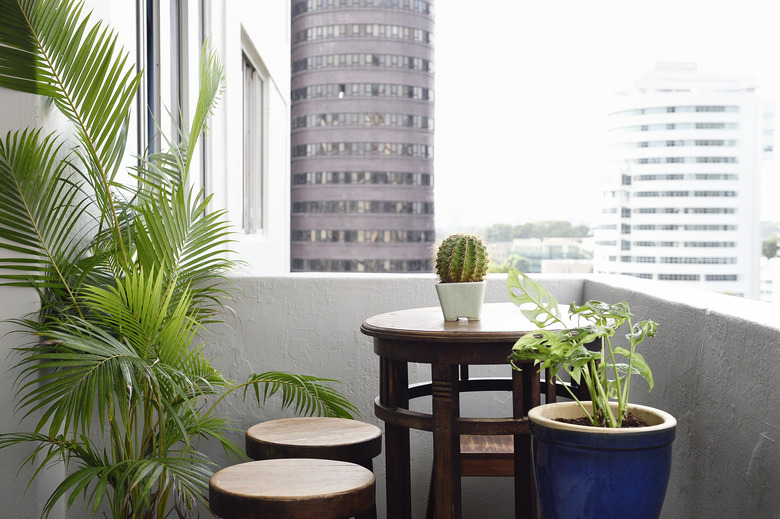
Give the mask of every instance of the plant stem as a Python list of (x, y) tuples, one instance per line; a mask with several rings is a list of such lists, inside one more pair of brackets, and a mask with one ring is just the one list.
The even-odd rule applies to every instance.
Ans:
[[(621, 389), (620, 375), (618, 371), (611, 342), (607, 336), (606, 340), (613, 371), (616, 378), (616, 388), (618, 404), (618, 416), (616, 420), (613, 418), (616, 422), (615, 427), (619, 427), (622, 423), (624, 412), (625, 399), (623, 397), (623, 393)], [(610, 411), (611, 415), (611, 409), (609, 409), (609, 403), (607, 398), (606, 402), (606, 406)], [(630, 381), (630, 370), (629, 373), (625, 378)]]
[(630, 316), (627, 321), (629, 328), (629, 341), (630, 353), (628, 367), (628, 371), (626, 376), (624, 392), (623, 391), (624, 398), (619, 401), (619, 409), (621, 416), (621, 421), (627, 412), (628, 398), (630, 386), (631, 376), (633, 368), (633, 362), (636, 345), (633, 332), (633, 328)]
[(591, 423), (594, 423), (594, 419), (593, 417), (582, 404), (580, 400), (574, 394), (569, 387), (569, 385), (564, 382), (559, 375), (556, 375), (556, 378), (560, 381), (571, 397), (583, 411)]

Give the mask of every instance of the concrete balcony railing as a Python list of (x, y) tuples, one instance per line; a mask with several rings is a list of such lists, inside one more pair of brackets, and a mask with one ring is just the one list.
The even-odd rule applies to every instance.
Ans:
[[(539, 276), (561, 303), (594, 299), (628, 302), (637, 318), (651, 318), (660, 324), (658, 335), (639, 347), (653, 369), (655, 388), (650, 394), (641, 380), (632, 386), (632, 401), (661, 408), (676, 416), (678, 424), (672, 475), (662, 518), (780, 517), (780, 485), (780, 309), (768, 304), (630, 278), (613, 276)], [(382, 425), (373, 415), (373, 402), (378, 390), (378, 359), (373, 352), (371, 339), (361, 334), (358, 327), (368, 316), (400, 309), (437, 305), (433, 275), (298, 275), (234, 279), (242, 293), (238, 294), (229, 323), (212, 329), (210, 351), (223, 373), (239, 381), (253, 372), (281, 370), (340, 379), (340, 388), (360, 408), (361, 419)], [(492, 517), (512, 517), (512, 482), (504, 478), (468, 478), (463, 481), (463, 518), (484, 517), (487, 509)], [(17, 506), (9, 517), (32, 517), (47, 496), (45, 480), (21, 497), (26, 481), (13, 477), (23, 452), (0, 452), (0, 496), (6, 510)], [(423, 517), (431, 469), (431, 434), (417, 431), (412, 435), (413, 505), (417, 517)], [(272, 400), (261, 409), (237, 398), (221, 408), (242, 429), (260, 421), (285, 415)], [(505, 275), (490, 276), (486, 302), (506, 302)], [(384, 516), (385, 496), (384, 459), (375, 460), (380, 517)], [(486, 411), (509, 415), (508, 394), (490, 394)], [(421, 381), (431, 378), (426, 365), (410, 369), (410, 378)], [(4, 384), (0, 399), (6, 414), (12, 412), (11, 394)], [(475, 402), (463, 398), (463, 415), (477, 415)], [(228, 463), (214, 448), (212, 452), (223, 463)], [(242, 444), (240, 432), (234, 439)]]

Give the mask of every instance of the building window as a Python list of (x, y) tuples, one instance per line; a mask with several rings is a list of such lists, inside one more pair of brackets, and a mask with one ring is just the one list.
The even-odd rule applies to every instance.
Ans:
[(362, 171), (358, 172), (342, 171), (323, 171), (319, 172), (296, 173), (293, 177), (293, 185), (312, 185), (316, 184), (337, 185), (366, 184), (431, 186), (433, 181), (431, 174), (423, 173), (399, 172), (380, 172)]
[(700, 275), (696, 274), (658, 274), (658, 280), (667, 281), (700, 281)]
[(307, 70), (361, 67), (371, 67), (412, 70), (433, 73), (434, 63), (430, 60), (412, 56), (380, 54), (349, 53), (347, 54), (334, 54), (313, 56), (297, 60), (292, 63), (292, 74)]
[(387, 38), (419, 43), (433, 43), (433, 35), (427, 31), (411, 27), (393, 25), (366, 23), (360, 24), (338, 24), (312, 27), (296, 32), (293, 36), (293, 44), (335, 38), (359, 38), (363, 37), (374, 38)]
[(630, 164), (681, 164), (685, 163), (689, 164), (698, 163), (737, 163), (738, 161), (736, 157), (654, 157), (650, 158), (643, 158), (627, 159), (623, 162)]
[[(434, 15), (434, 7), (428, 2), (421, 0), (350, 0), (348, 4), (353, 7), (366, 7), (373, 8), (380, 7), (384, 9), (398, 9), (423, 14), (430, 15)], [(328, 9), (338, 9), (348, 3), (343, 0), (339, 1), (307, 0), (303, 0), (293, 4), (292, 9), (293, 16), (297, 16), (309, 12)]]
[(661, 263), (674, 264), (736, 264), (737, 261), (736, 257), (661, 257)]
[(430, 270), (430, 260), (426, 259), (395, 260), (383, 259), (350, 260), (338, 259), (304, 259), (294, 258), (292, 261), (292, 271), (354, 272), (425, 272)]
[(242, 53), (243, 73), (243, 199), (242, 228), (245, 233), (252, 234), (262, 232), (264, 222), (262, 216), (263, 208), (264, 158), (265, 122), (264, 109), (265, 83), (267, 76), (259, 65), (245, 53)]
[(736, 214), (736, 208), (699, 208), (695, 207), (693, 208), (640, 208), (634, 209), (634, 212), (641, 214), (677, 214), (681, 213), (688, 214)]
[(633, 246), (642, 247), (677, 247), (679, 243), (671, 241), (636, 241)]
[(652, 256), (638, 256), (633, 259), (637, 263), (656, 263), (656, 258)]
[(648, 273), (625, 273), (625, 272), (620, 274), (624, 275), (641, 279), (651, 279), (653, 278), (652, 274)]
[(376, 155), (423, 158), (433, 158), (433, 146), (423, 144), (388, 142), (323, 142), (298, 145), (292, 147), (292, 158), (323, 156), (355, 156)]
[(736, 242), (692, 242), (684, 242), (684, 247), (699, 248), (732, 248), (736, 247)]
[(293, 230), (292, 235), (292, 242), (353, 243), (416, 243), (421, 242), (434, 244), (435, 238), (435, 231), (385, 230)]
[[(291, 92), (291, 100), (296, 101), (310, 99), (331, 98), (342, 99), (346, 97), (377, 97), (396, 98), (429, 101), (434, 101), (434, 90), (418, 86), (386, 83), (329, 83), (307, 86), (296, 89)], [(314, 126), (321, 126), (321, 119), (316, 119)], [(339, 125), (340, 121), (337, 117), (334, 125)], [(401, 114), (392, 114), (397, 117)]]
[(339, 214), (371, 213), (378, 214), (434, 214), (434, 202), (383, 201), (368, 200), (352, 201), (337, 200), (333, 201), (311, 201), (293, 202), (291, 211), (295, 214), (313, 213), (318, 214), (330, 214), (334, 213)]
[(309, 128), (356, 126), (373, 127), (391, 127), (433, 130), (434, 126), (433, 118), (417, 115), (369, 112), (353, 112), (349, 113), (322, 113), (305, 115), (294, 117), (291, 121), (291, 126), (293, 130)]
[(641, 181), (675, 180), (737, 180), (738, 178), (737, 174), (717, 173), (694, 173), (689, 174), (655, 174), (637, 175), (634, 180)]
[(739, 106), (698, 105), (696, 106), (686, 105), (688, 106), (654, 107), (649, 108), (633, 109), (614, 112), (610, 115), (617, 116), (652, 115), (656, 114), (671, 113), (709, 112), (716, 112), (739, 113)]
[(706, 281), (737, 281), (739, 276), (732, 274), (733, 275), (716, 274), (714, 275), (706, 275), (705, 278)]

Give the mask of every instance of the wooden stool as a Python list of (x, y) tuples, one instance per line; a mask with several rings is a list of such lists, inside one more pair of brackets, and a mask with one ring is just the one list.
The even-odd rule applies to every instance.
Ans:
[(230, 466), (216, 472), (211, 478), (209, 484), (209, 501), (211, 512), (224, 519), (256, 519), (265, 518), (306, 519), (343, 519), (351, 517), (361, 517), (371, 510), (375, 510), (375, 479), (372, 472), (361, 466), (341, 461), (318, 459), (297, 458), (256, 461)]
[(338, 418), (298, 417), (263, 422), (248, 429), (246, 433), (246, 452), (249, 457), (256, 460), (283, 458), (318, 458), (351, 462), (372, 470), (372, 459), (381, 453), (381, 430), (373, 425), (353, 420)]

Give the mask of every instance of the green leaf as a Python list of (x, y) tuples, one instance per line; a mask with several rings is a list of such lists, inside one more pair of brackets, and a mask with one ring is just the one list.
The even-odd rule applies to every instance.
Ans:
[(655, 322), (650, 320), (645, 320), (634, 325), (630, 334), (626, 336), (634, 347), (642, 343), (646, 338), (655, 336), (659, 325)]
[(510, 299), (521, 311), (524, 316), (538, 327), (543, 328), (557, 322), (561, 324), (560, 313), (557, 301), (542, 285), (534, 281), (517, 269), (513, 268), (509, 270), (507, 285)]
[(570, 304), (569, 313), (572, 315), (577, 315), (589, 320), (594, 323), (603, 326), (610, 325), (610, 320), (614, 324), (614, 328), (620, 327), (626, 320), (630, 319), (632, 315), (628, 306), (625, 302), (614, 304), (609, 304), (604, 302), (591, 300), (582, 305), (578, 305), (573, 302)]
[[(651, 369), (642, 355), (636, 352), (632, 353), (624, 348), (615, 348), (615, 353), (619, 354), (631, 359), (632, 373), (641, 375), (648, 383), (650, 391), (654, 385)], [(625, 369), (627, 372), (627, 364)]]

